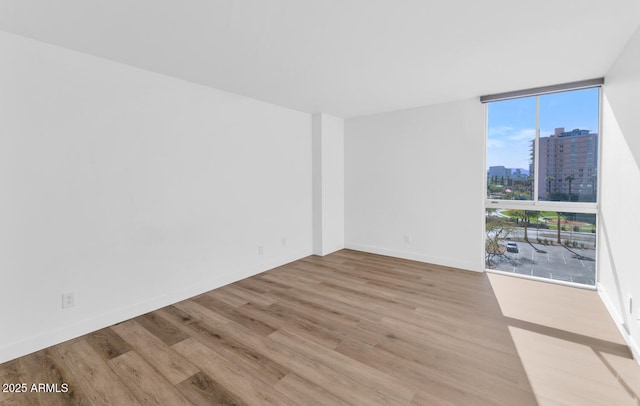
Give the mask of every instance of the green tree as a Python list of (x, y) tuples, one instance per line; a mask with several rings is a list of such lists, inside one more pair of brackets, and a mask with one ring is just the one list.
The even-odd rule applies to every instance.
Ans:
[(528, 230), (529, 221), (532, 217), (537, 219), (541, 213), (539, 211), (525, 210), (514, 210), (514, 214), (522, 221), (524, 229), (524, 240), (528, 242), (528, 234), (527, 230)]
[(570, 175), (569, 175), (565, 177), (565, 180), (568, 181), (569, 185), (568, 187), (569, 193), (569, 201), (572, 201), (572, 192), (571, 194), (572, 183), (575, 179), (574, 176)]
[(547, 197), (550, 201), (551, 191), (551, 183), (554, 179), (555, 178), (549, 175), (546, 177), (547, 187)]

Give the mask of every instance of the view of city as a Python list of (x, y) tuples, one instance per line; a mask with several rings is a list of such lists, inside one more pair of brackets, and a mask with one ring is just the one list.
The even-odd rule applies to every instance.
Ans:
[[(587, 89), (514, 99), (490, 103), (488, 109), (487, 168), (487, 198), (492, 200), (521, 201), (526, 204), (519, 209), (488, 207), (486, 214), (486, 268), (501, 271), (595, 286), (596, 215), (582, 212), (578, 206), (565, 212), (567, 203), (597, 203), (599, 88)], [(563, 211), (541, 211), (536, 205), (536, 201), (563, 202)]]
[(565, 213), (523, 210), (487, 209), (486, 218), (486, 255), (485, 260), (487, 268), (501, 271), (595, 286), (596, 219), (594, 214)]
[(522, 200), (532, 200), (533, 182), (537, 178), (537, 188), (538, 200), (595, 202), (597, 194), (597, 158), (598, 134), (586, 130), (576, 129), (566, 132), (564, 128), (556, 128), (553, 135), (539, 138), (539, 174), (535, 177), (535, 140), (531, 140), (529, 169), (517, 168), (507, 168), (503, 166), (490, 166), (487, 175), (487, 196), (491, 199)]

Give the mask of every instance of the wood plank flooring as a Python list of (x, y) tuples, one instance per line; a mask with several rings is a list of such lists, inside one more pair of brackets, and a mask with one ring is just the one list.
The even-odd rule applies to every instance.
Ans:
[[(640, 367), (632, 358), (595, 292), (574, 289), (497, 275), (481, 274), (343, 249), (326, 257), (311, 256), (159, 310), (0, 365), (0, 383), (26, 383), (29, 391), (33, 383), (57, 384), (58, 393), (0, 393), (0, 405), (452, 405), (640, 405)], [(67, 383), (68, 391), (59, 390)]]

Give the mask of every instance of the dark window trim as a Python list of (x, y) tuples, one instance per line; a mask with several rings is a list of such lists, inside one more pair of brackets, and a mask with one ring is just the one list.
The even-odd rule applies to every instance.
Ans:
[(592, 79), (561, 84), (540, 87), (527, 89), (481, 96), (480, 99), (481, 103), (485, 103), (503, 100), (547, 94), (561, 92), (571, 90), (577, 90), (595, 87), (601, 87), (604, 83), (604, 78), (599, 78), (595, 79)]

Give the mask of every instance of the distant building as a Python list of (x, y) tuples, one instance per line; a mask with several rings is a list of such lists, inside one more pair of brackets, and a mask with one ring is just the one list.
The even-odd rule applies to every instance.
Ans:
[(517, 168), (515, 169), (511, 169), (511, 177), (516, 181), (522, 181), (527, 179), (529, 175), (529, 173), (523, 169), (521, 168)]
[[(586, 130), (576, 129), (564, 132), (564, 128), (556, 128), (553, 135), (539, 138), (539, 174), (537, 175), (539, 200), (565, 200), (572, 196), (571, 200), (584, 201), (595, 201), (597, 172), (598, 134)], [(535, 150), (532, 143), (532, 162), (535, 162)], [(534, 169), (532, 164), (530, 170), (533, 174)]]
[(503, 166), (490, 166), (488, 172), (488, 178), (491, 179), (498, 179), (498, 180), (502, 178), (506, 179), (511, 173), (510, 169)]
[(504, 182), (504, 184), (512, 184), (517, 181), (524, 181), (528, 176), (527, 170), (520, 168), (507, 168), (503, 166), (491, 166), (487, 172), (487, 176), (489, 183), (495, 183)]

